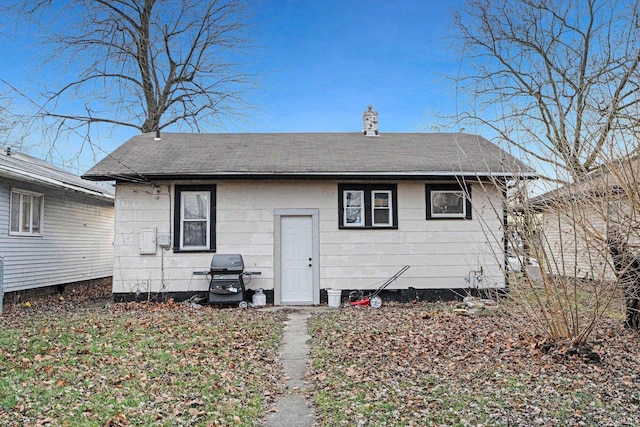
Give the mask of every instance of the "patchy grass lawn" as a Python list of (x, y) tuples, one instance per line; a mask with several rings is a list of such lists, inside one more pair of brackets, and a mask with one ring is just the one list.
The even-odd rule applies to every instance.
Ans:
[[(592, 348), (601, 358), (599, 363), (557, 348), (547, 352), (543, 339), (518, 312), (466, 317), (453, 315), (449, 304), (388, 304), (379, 309), (347, 308), (311, 317), (309, 326), (312, 337), (308, 397), (314, 404), (319, 426), (534, 426), (539, 425), (640, 426), (640, 333), (625, 330), (619, 318), (607, 321), (594, 333)], [(285, 390), (277, 353), (287, 312), (205, 308), (195, 309), (177, 304), (124, 304), (60, 301), (55, 300), (5, 308), (5, 315), (0, 318), (0, 426), (170, 426), (261, 425), (272, 401)]]
[(286, 315), (282, 313), (267, 313), (250, 310), (203, 308), (197, 309), (175, 304), (112, 304), (77, 307), (61, 304), (54, 304), (45, 310), (36, 306), (10, 311), (0, 318), (0, 426), (42, 425), (61, 426), (177, 426), (254, 425), (263, 415), (270, 403), (284, 387), (277, 351)]
[(519, 314), (463, 317), (451, 314), (451, 306), (443, 304), (409, 304), (405, 305), (386, 305), (378, 310), (366, 308), (346, 308), (339, 312), (315, 316), (310, 321), (312, 369), (309, 374), (309, 398), (315, 403), (320, 424), (324, 426), (533, 426), (538, 425), (631, 426), (640, 425), (640, 334), (624, 329), (620, 320), (607, 321), (593, 336), (593, 350), (602, 358), (598, 364), (576, 354), (568, 354), (557, 351), (545, 352), (542, 339)]

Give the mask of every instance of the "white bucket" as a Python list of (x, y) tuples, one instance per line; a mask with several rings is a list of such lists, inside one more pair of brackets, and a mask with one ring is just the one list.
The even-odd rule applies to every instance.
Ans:
[(253, 306), (265, 306), (266, 304), (266, 295), (263, 293), (263, 289), (260, 288), (255, 290), (255, 292), (252, 297), (252, 302)]
[(328, 301), (328, 306), (336, 308), (340, 306), (342, 292), (341, 290), (337, 290), (327, 289)]

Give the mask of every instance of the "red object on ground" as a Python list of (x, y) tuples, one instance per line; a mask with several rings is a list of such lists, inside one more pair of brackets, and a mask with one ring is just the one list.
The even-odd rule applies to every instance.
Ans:
[(365, 306), (370, 304), (370, 298), (367, 297), (360, 300), (350, 302), (349, 304), (352, 306)]

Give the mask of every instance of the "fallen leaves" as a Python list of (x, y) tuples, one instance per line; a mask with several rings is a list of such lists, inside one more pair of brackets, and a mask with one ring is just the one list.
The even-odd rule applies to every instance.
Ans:
[[(561, 342), (550, 345), (522, 318), (497, 314), (490, 316), (455, 316), (448, 304), (387, 304), (381, 309), (347, 309), (310, 318), (311, 366), (307, 376), (309, 397), (315, 404), (319, 425), (492, 426), (525, 425), (591, 425), (606, 426), (640, 425), (640, 343), (637, 332), (625, 330), (620, 321), (605, 321), (594, 333), (590, 348), (601, 361), (591, 362), (582, 350)], [(71, 297), (50, 304), (34, 303), (30, 309), (16, 304), (0, 320), (0, 424), (10, 426), (31, 425), (91, 425), (117, 427), (138, 425), (207, 426), (258, 425), (270, 402), (285, 390), (277, 350), (286, 312), (266, 313), (253, 310), (222, 310), (206, 307), (196, 310), (177, 304), (80, 304)]]
[(602, 359), (598, 364), (585, 356), (586, 351), (568, 348), (563, 354), (542, 349), (545, 342), (524, 319), (497, 313), (490, 316), (454, 316), (452, 306), (444, 304), (388, 304), (380, 310), (344, 310), (312, 317), (310, 323), (312, 365), (307, 377), (310, 384), (309, 397), (316, 404), (320, 425), (386, 425), (429, 426), (450, 425), (473, 426), (544, 425), (590, 425), (607, 426), (640, 425), (640, 344), (637, 333), (625, 330), (620, 321), (608, 321), (594, 334), (594, 342), (590, 349)]
[(105, 427), (125, 427), (129, 426), (129, 424), (125, 415), (120, 413), (119, 413), (114, 416), (108, 419), (105, 425)]
[(15, 305), (0, 320), (0, 425), (12, 426), (31, 425), (90, 425), (116, 427), (139, 425), (206, 426), (253, 425), (285, 388), (278, 359), (278, 346), (286, 316), (282, 313), (266, 313), (253, 310), (221, 309), (210, 307), (195, 309), (174, 303), (158, 304), (81, 304), (71, 298), (46, 304), (34, 304), (29, 310)]

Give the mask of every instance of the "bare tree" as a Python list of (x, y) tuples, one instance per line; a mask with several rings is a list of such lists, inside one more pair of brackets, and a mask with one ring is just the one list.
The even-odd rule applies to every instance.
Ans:
[(620, 134), (638, 126), (640, 44), (639, 6), (637, 0), (468, 0), (465, 11), (454, 17), (462, 47), (464, 67), (458, 84), (469, 93), (477, 109), (463, 112), (460, 118), (491, 127), (506, 142), (532, 159), (544, 163), (558, 173), (554, 178), (580, 179), (597, 166), (602, 150), (619, 143)]
[(5, 98), (1, 92), (0, 95), (0, 147), (6, 144), (5, 138), (8, 133), (8, 128), (7, 117), (9, 112), (7, 107), (5, 106), (6, 102)]
[(248, 21), (249, 11), (243, 0), (81, 0), (59, 4), (50, 0), (27, 0), (20, 3), (20, 13), (36, 20), (51, 32), (47, 40), (52, 46), (49, 64), (67, 64), (62, 73), (67, 78), (56, 87), (46, 89), (38, 117), (54, 121), (51, 125), (60, 132), (73, 132), (89, 135), (93, 125), (125, 126), (145, 133), (159, 131), (173, 125), (199, 130), (217, 123), (223, 117), (237, 117), (244, 103), (243, 94), (250, 84), (248, 75), (242, 72), (234, 61), (234, 55), (243, 53), (248, 46), (243, 36)]
[[(599, 323), (619, 301), (626, 301), (627, 326), (639, 327), (638, 300), (640, 288), (637, 260), (640, 226), (638, 222), (640, 191), (637, 174), (640, 121), (640, 3), (635, 0), (468, 0), (464, 11), (454, 16), (465, 62), (457, 81), (473, 107), (464, 108), (458, 119), (492, 129), (500, 140), (537, 166), (549, 192), (532, 200), (524, 187), (518, 204), (509, 206), (515, 229), (537, 267), (537, 276), (525, 276), (514, 293), (552, 341), (567, 339), (583, 345)], [(619, 227), (624, 238), (618, 234), (612, 240), (611, 227)]]
[[(24, 133), (22, 127), (24, 123), (24, 118), (17, 115), (12, 106), (12, 98), (5, 92), (0, 92), (0, 147), (7, 147), (22, 148), (23, 144), (23, 137)], [(0, 88), (2, 85), (2, 79), (0, 79)]]

